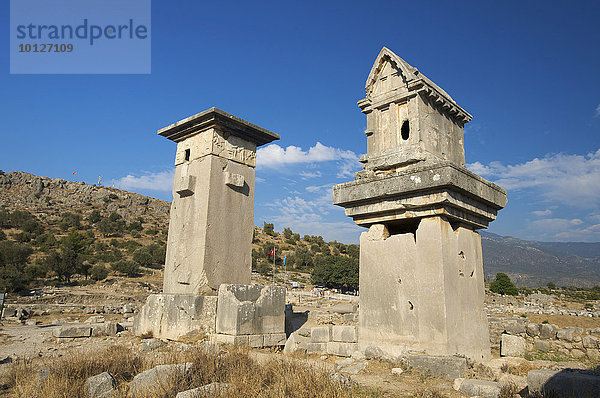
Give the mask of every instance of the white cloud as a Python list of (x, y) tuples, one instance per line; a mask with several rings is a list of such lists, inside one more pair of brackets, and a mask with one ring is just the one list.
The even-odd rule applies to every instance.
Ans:
[(491, 162), (488, 166), (477, 162), (466, 166), (472, 171), (491, 179), (497, 184), (506, 189), (515, 191), (529, 189), (535, 189), (544, 199), (582, 208), (595, 208), (600, 207), (600, 159), (600, 149), (585, 155), (549, 154), (542, 158), (536, 158), (527, 162), (513, 165), (505, 165), (499, 162)]
[(329, 147), (317, 142), (314, 146), (309, 148), (308, 151), (303, 151), (302, 148), (295, 146), (288, 146), (285, 149), (276, 144), (271, 144), (265, 147), (257, 149), (257, 167), (267, 167), (276, 168), (287, 164), (310, 163), (350, 159), (357, 160), (358, 156), (354, 152), (333, 147)]
[(331, 185), (319, 186), (307, 187), (308, 192), (320, 192), (320, 195), (315, 195), (314, 199), (307, 200), (299, 196), (290, 196), (276, 201), (267, 205), (275, 212), (270, 216), (270, 221), (276, 222), (281, 229), (288, 227), (301, 234), (322, 235), (326, 241), (336, 240), (348, 243), (353, 243), (357, 242), (359, 234), (363, 229), (355, 225), (351, 220), (337, 221), (329, 221), (331, 217), (327, 217), (334, 208), (331, 202)]
[(299, 174), (303, 180), (314, 178), (321, 177), (321, 172), (317, 170), (316, 172), (310, 172), (304, 171), (299, 173)]
[(595, 117), (600, 117), (600, 104), (596, 107), (595, 112)]
[(259, 177), (255, 177), (255, 182), (258, 183), (262, 183), (266, 181), (264, 178)]
[(173, 186), (174, 173), (174, 169), (154, 173), (148, 172), (138, 176), (132, 175), (130, 174), (122, 178), (110, 181), (110, 184), (114, 184), (115, 187), (126, 190), (134, 191), (137, 189), (159, 191), (171, 191)]
[(532, 214), (536, 216), (547, 216), (552, 214), (552, 210), (548, 209), (544, 210), (532, 211)]

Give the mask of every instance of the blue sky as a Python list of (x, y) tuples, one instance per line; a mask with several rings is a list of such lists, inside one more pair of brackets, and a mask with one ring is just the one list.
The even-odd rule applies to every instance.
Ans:
[[(331, 202), (331, 185), (353, 179), (352, 173), (361, 167), (356, 158), (366, 150), (365, 119), (355, 102), (364, 97), (364, 82), (380, 49), (385, 45), (443, 88), (474, 117), (464, 130), (467, 167), (508, 190), (509, 204), (490, 227), (490, 232), (522, 238), (550, 241), (600, 241), (600, 32), (600, 3), (596, 1), (411, 2), (355, 1), (250, 2), (152, 1), (152, 73), (147, 75), (10, 75), (8, 39), (1, 41), (0, 106), (1, 111), (0, 169), (95, 183), (100, 174), (106, 184), (170, 200), (175, 144), (155, 134), (159, 128), (214, 106), (282, 135), (280, 141), (259, 150), (255, 204), (255, 223), (274, 222), (277, 231), (287, 226), (302, 234), (322, 235), (327, 239), (355, 243), (361, 230)], [(4, 2), (0, 18), (5, 34), (9, 31), (9, 4)]]

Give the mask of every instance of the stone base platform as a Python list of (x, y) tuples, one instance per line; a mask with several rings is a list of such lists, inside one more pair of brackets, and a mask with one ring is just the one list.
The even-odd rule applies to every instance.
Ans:
[(286, 343), (286, 334), (284, 333), (261, 334), (253, 335), (231, 335), (218, 333), (211, 335), (211, 341), (213, 341), (224, 344), (239, 345), (246, 345), (255, 348), (278, 346), (284, 346)]
[(138, 336), (151, 335), (156, 338), (163, 338), (175, 340), (191, 332), (202, 331), (208, 334), (215, 332), (217, 306), (218, 296), (207, 296), (172, 294), (153, 294), (148, 297), (139, 314), (135, 318), (133, 329), (133, 334)]

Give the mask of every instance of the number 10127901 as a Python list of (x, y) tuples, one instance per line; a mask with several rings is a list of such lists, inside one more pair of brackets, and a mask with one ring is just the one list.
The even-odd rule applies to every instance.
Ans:
[(38, 43), (31, 44), (27, 43), (25, 44), (19, 44), (19, 52), (25, 52), (27, 53), (32, 52), (37, 53), (41, 53), (48, 52), (46, 53), (55, 52), (57, 53), (62, 52), (73, 52), (74, 48), (73, 44), (36, 44)]

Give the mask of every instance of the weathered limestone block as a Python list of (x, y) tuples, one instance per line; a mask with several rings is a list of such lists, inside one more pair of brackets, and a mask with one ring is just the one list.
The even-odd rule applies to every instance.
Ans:
[(526, 327), (526, 331), (527, 335), (531, 337), (535, 337), (539, 336), (540, 332), (540, 325), (533, 323), (528, 323)]
[(75, 338), (90, 337), (92, 328), (90, 326), (76, 325), (66, 325), (54, 330), (53, 333), (54, 337), (61, 338)]
[(591, 349), (595, 349), (599, 347), (600, 345), (600, 339), (594, 336), (588, 335), (587, 335), (582, 338), (582, 343), (584, 348)]
[(516, 357), (521, 356), (525, 353), (525, 339), (519, 336), (516, 336), (505, 334), (502, 335), (501, 350), (501, 356), (512, 356)]
[(557, 339), (570, 342), (581, 341), (581, 336), (580, 336), (583, 332), (583, 328), (570, 327), (566, 327), (568, 328), (559, 329), (556, 334)]
[(225, 383), (214, 382), (204, 386), (184, 391), (178, 393), (175, 398), (191, 398), (210, 397), (219, 396), (224, 393), (227, 389), (231, 388), (229, 384)]
[(330, 341), (331, 339), (331, 328), (328, 326), (319, 326), (317, 327), (313, 327), (311, 330), (311, 334), (310, 339), (311, 343), (326, 343)]
[(264, 337), (264, 346), (268, 347), (279, 346), (284, 346), (286, 343), (286, 334), (284, 333), (276, 333), (272, 334), (265, 334)]
[(461, 382), (460, 389), (461, 394), (465, 395), (469, 397), (477, 396), (485, 398), (498, 398), (502, 387), (501, 383), (492, 381), (473, 379), (466, 379)]
[(285, 333), (285, 288), (280, 286), (246, 285), (236, 285), (222, 284), (219, 289), (216, 322), (216, 333), (235, 335), (249, 335)]
[(355, 326), (348, 326), (334, 325), (331, 329), (332, 340), (336, 342), (340, 342), (355, 343), (357, 342), (357, 332)]
[(133, 334), (138, 336), (145, 335), (150, 335), (156, 338), (165, 338), (175, 340), (193, 331), (202, 331), (206, 333), (214, 333), (215, 329), (217, 302), (217, 296), (205, 296), (162, 294), (148, 295), (146, 302), (134, 319)]
[(307, 346), (311, 338), (303, 336), (297, 332), (293, 332), (289, 337), (285, 343), (285, 346), (283, 352), (289, 354), (296, 352), (306, 352)]
[(251, 272), (251, 240), (253, 227), (254, 194), (256, 155), (256, 147), (280, 138), (276, 134), (215, 108), (212, 108), (159, 130), (158, 134), (176, 142), (175, 171), (164, 277), (164, 292), (168, 294), (203, 295), (214, 294), (221, 283), (249, 284)]
[(150, 391), (168, 387), (171, 382), (184, 379), (187, 373), (192, 367), (193, 363), (186, 363), (184, 364), (179, 364), (159, 365), (151, 369), (145, 371), (135, 376), (129, 385), (128, 396), (137, 397), (146, 397)]
[(595, 375), (590, 372), (566, 369), (561, 371), (542, 369), (538, 370), (533, 370), (528, 372), (527, 377), (528, 388), (530, 394), (540, 393), (546, 396), (570, 397), (587, 398), (597, 397), (600, 390), (600, 376)]
[(480, 235), (464, 227), (453, 228), (449, 222), (438, 216), (421, 220), (415, 233), (396, 234), (383, 241), (368, 240), (365, 232), (361, 235), (359, 339), (361, 346), (378, 346), (389, 356), (397, 356), (408, 350), (424, 350), (429, 354), (446, 355), (461, 354), (478, 361), (490, 357), (488, 322), (483, 309), (485, 290)]
[(354, 343), (334, 342), (331, 341), (326, 344), (327, 353), (331, 355), (342, 356), (348, 357), (352, 355), (358, 348), (358, 344)]
[(111, 374), (107, 372), (103, 372), (103, 373), (90, 377), (86, 380), (85, 389), (87, 398), (111, 398), (116, 395), (116, 391), (117, 381)]
[(218, 334), (211, 335), (211, 340), (218, 343), (222, 344), (237, 345), (249, 345), (249, 335), (240, 335)]
[(467, 367), (467, 362), (465, 358), (449, 356), (438, 356), (416, 355), (408, 356), (408, 366), (436, 377), (440, 377), (449, 380), (453, 380), (462, 377), (466, 371)]
[(551, 346), (549, 342), (545, 340), (536, 339), (534, 342), (534, 348), (538, 350), (543, 352), (547, 352), (551, 350)]
[(558, 330), (558, 326), (551, 324), (540, 324), (540, 338), (543, 339), (554, 339)]
[(327, 353), (327, 344), (329, 343), (316, 343), (308, 342), (306, 348), (307, 353)]
[(92, 327), (91, 335), (95, 337), (98, 336), (114, 336), (119, 332), (124, 330), (123, 326), (116, 322), (104, 322), (106, 323), (94, 324), (93, 323)]

